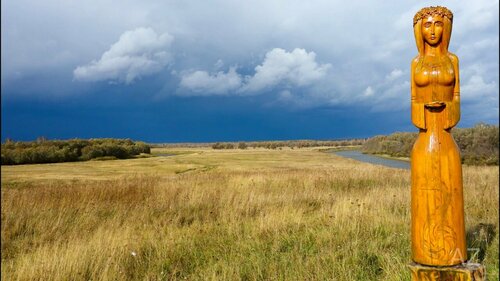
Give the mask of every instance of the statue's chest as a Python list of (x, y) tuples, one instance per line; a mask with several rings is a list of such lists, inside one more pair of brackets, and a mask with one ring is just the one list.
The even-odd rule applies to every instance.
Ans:
[(430, 85), (434, 86), (438, 85), (445, 86), (453, 86), (455, 81), (455, 75), (452, 63), (447, 57), (442, 58), (425, 58), (418, 62), (415, 71), (413, 78), (417, 86), (422, 87), (428, 86)]

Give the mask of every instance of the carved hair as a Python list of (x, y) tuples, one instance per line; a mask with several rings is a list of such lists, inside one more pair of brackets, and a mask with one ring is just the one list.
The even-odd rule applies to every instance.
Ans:
[(441, 6), (432, 6), (428, 7), (425, 7), (418, 11), (415, 15), (413, 19), (413, 25), (414, 25), (420, 20), (426, 17), (435, 15), (439, 15), (443, 17), (447, 17), (451, 22), (453, 19), (453, 13), (445, 7)]
[(443, 17), (443, 31), (440, 46), (439, 46), (444, 53), (448, 53), (448, 48), (450, 40), (452, 27), (452, 22), (453, 16), (452, 12), (445, 7), (439, 6), (434, 7), (432, 6), (423, 8), (416, 13), (413, 19), (414, 34), (418, 50), (420, 55), (423, 55), (424, 51), (424, 40), (422, 34), (422, 20), (429, 16), (433, 16), (438, 15)]

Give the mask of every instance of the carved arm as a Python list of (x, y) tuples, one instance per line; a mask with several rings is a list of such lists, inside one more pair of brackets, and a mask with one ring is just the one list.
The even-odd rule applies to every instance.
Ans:
[(414, 78), (414, 74), (418, 59), (418, 55), (413, 61), (412, 59), (411, 68), (411, 78), (410, 76), (411, 84), (411, 118), (412, 122), (417, 128), (422, 129), (426, 129), (425, 115), (425, 111), (424, 104), (420, 102), (417, 102), (416, 93), (416, 86)]

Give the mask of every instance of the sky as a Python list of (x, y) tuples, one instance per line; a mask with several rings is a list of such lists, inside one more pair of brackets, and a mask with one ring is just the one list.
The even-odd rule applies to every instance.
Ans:
[(236, 1), (232, 0), (184, 1), (149, 0), (133, 1), (86, 0), (82, 1), (40, 0), (1, 0), (1, 138), (28, 141), (41, 136), (51, 139), (88, 138), (127, 138), (149, 142), (194, 142), (364, 138), (382, 134), (417, 131), (410, 119), (410, 62), (417, 54), (413, 33), (413, 17), (420, 8), (439, 5), (448, 7), (454, 14), (450, 49), (460, 59), (461, 120), (458, 127), (471, 127), (480, 122), (498, 125), (499, 111), (499, 0), (419, 1), (340, 1), (336, 0), (290, 1)]

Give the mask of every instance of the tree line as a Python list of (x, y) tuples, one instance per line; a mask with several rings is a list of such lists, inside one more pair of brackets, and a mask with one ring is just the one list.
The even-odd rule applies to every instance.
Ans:
[[(460, 150), (461, 158), (463, 164), (476, 165), (499, 165), (499, 126), (480, 123), (471, 128), (454, 128), (451, 132)], [(386, 136), (376, 136), (367, 140), (362, 146), (362, 152), (373, 154), (384, 154), (396, 157), (410, 157), (412, 147), (417, 138), (418, 133), (399, 132)]]
[(135, 142), (129, 139), (112, 139), (108, 138), (102, 139), (95, 139), (47, 140), (43, 138), (39, 138), (35, 141), (27, 142), (7, 140), (1, 144), (1, 164), (6, 165), (27, 164), (84, 161), (95, 159), (126, 159), (142, 153), (150, 153), (150, 146), (143, 142)]
[(211, 147), (214, 149), (237, 149), (256, 148), (279, 149), (285, 147), (293, 149), (295, 148), (314, 147), (328, 146), (328, 147), (351, 146), (359, 146), (364, 143), (365, 139), (353, 139), (351, 140), (327, 140), (323, 141), (319, 140), (299, 140), (277, 141), (263, 141), (241, 142), (217, 142), (212, 144)]

